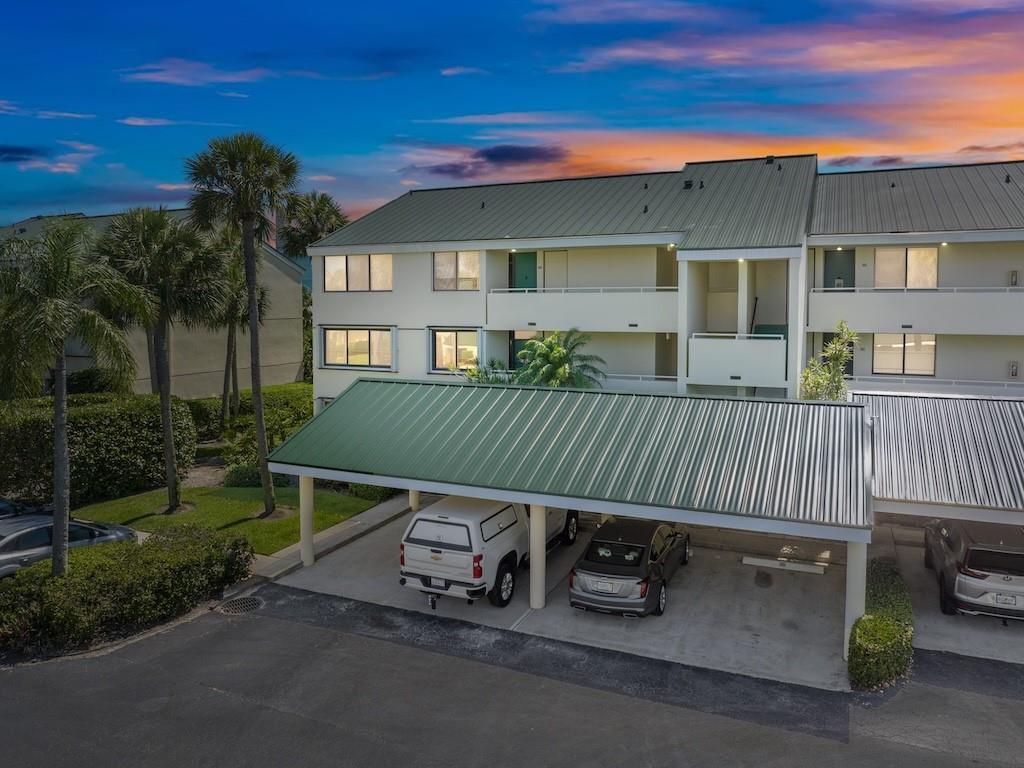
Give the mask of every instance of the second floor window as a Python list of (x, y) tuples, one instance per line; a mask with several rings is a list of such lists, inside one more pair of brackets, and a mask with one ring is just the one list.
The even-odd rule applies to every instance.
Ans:
[(904, 288), (917, 289), (933, 289), (937, 287), (938, 248), (928, 247), (892, 248), (875, 248), (875, 287), (900, 289)]
[(351, 254), (346, 256), (325, 256), (324, 261), (324, 292), (347, 292), (392, 291), (392, 254)]
[(390, 329), (361, 329), (349, 328), (339, 329), (329, 328), (324, 330), (323, 356), (324, 366), (334, 366), (368, 368), (383, 368), (390, 369), (392, 365), (392, 338)]
[(935, 376), (936, 338), (934, 334), (873, 334), (873, 358), (872, 373), (877, 374), (887, 374), (913, 376)]
[(458, 252), (437, 252), (433, 254), (433, 287), (435, 291), (470, 290), (474, 291), (479, 289), (480, 277), (480, 253), (475, 251), (460, 251)]

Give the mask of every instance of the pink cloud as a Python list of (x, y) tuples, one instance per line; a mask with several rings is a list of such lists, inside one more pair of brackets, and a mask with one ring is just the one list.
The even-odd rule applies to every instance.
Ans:
[(121, 78), (126, 81), (151, 82), (187, 86), (202, 86), (219, 83), (253, 82), (275, 76), (274, 72), (265, 68), (253, 68), (238, 70), (224, 70), (206, 62), (177, 58), (167, 58), (126, 71)]
[(318, 174), (316, 175), (312, 175), (307, 177), (309, 181), (318, 182), (331, 182), (336, 181), (336, 177), (328, 174)]
[(581, 115), (574, 113), (546, 112), (503, 112), (497, 113), (473, 114), (426, 120), (421, 120), (416, 122), (461, 125), (536, 125), (578, 122), (584, 119)]
[(129, 126), (146, 127), (175, 125), (177, 122), (164, 118), (152, 118), (133, 116), (118, 119), (117, 122)]
[(41, 110), (36, 113), (37, 117), (41, 119), (71, 119), (84, 120), (93, 119), (97, 116), (94, 114), (83, 113), (63, 111), (45, 110)]
[(77, 174), (85, 164), (102, 152), (98, 146), (74, 140), (58, 140), (57, 143), (71, 150), (57, 155), (51, 159), (45, 158), (38, 158), (21, 163), (17, 166), (19, 171), (40, 170), (55, 174)]
[(451, 66), (440, 69), (440, 74), (445, 77), (449, 77), (467, 75), (485, 75), (490, 74), (489, 71), (482, 68), (469, 66)]
[(690, 21), (707, 19), (718, 15), (712, 8), (702, 5), (674, 0), (542, 0), (541, 4), (546, 7), (531, 14), (532, 18), (553, 23), (570, 24), (607, 24), (627, 22), (669, 22)]
[(179, 191), (190, 190), (192, 189), (192, 185), (185, 183), (159, 183), (155, 185), (156, 189), (164, 191)]

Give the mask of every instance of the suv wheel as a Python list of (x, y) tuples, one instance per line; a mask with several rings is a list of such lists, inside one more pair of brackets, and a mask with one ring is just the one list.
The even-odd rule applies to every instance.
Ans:
[(958, 611), (948, 591), (944, 577), (939, 576), (939, 591), (940, 609), (943, 614), (948, 615), (957, 615)]
[(514, 561), (507, 558), (500, 563), (496, 574), (495, 583), (488, 595), (488, 599), (493, 606), (501, 608), (506, 607), (510, 602), (514, 594), (515, 586), (515, 580)]
[(579, 523), (578, 512), (572, 511), (568, 511), (563, 531), (561, 536), (562, 542), (566, 545), (572, 545), (577, 539), (579, 528)]
[(654, 615), (659, 616), (663, 615), (667, 604), (667, 592), (665, 584), (661, 583), (658, 594), (656, 606), (652, 611)]

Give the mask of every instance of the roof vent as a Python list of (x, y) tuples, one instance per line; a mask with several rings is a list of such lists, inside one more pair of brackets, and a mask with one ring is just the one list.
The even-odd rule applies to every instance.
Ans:
[(643, 213), (647, 213), (648, 211), (648, 207), (646, 204), (643, 209)]
[(648, 189), (648, 184), (649, 183), (645, 182), (643, 187), (645, 190)]
[(1010, 182), (1011, 184), (1011, 177), (1009, 173), (1007, 173), (1005, 177), (1005, 183), (1009, 184)]
[(701, 180), (699, 184), (699, 188), (702, 189), (705, 187), (703, 180)]
[(778, 163), (777, 166), (777, 170), (780, 171), (782, 170), (782, 166), (781, 163)]
[(896, 183), (895, 182), (891, 182), (890, 184), (890, 188), (894, 188), (896, 187)]
[(693, 185), (693, 180), (689, 179), (685, 180), (684, 181), (684, 190), (688, 190), (692, 189)]
[(768, 155), (766, 158), (766, 163), (767, 165), (771, 165), (775, 163), (775, 156), (773, 155)]
[(483, 209), (485, 208), (485, 202), (483, 201), (482, 200), (480, 208)]

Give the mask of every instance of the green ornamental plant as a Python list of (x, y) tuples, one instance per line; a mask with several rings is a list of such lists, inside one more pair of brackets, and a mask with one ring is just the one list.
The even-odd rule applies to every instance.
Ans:
[(599, 388), (601, 379), (606, 377), (600, 367), (606, 363), (600, 356), (583, 353), (583, 348), (589, 343), (590, 337), (573, 328), (563, 333), (558, 331), (540, 339), (530, 339), (517, 355), (523, 364), (516, 374), (515, 382), (530, 385), (552, 387)]
[(848, 392), (845, 375), (846, 367), (853, 357), (853, 349), (858, 340), (857, 334), (850, 330), (845, 321), (838, 321), (833, 338), (825, 345), (821, 355), (810, 359), (800, 376), (800, 398), (807, 400), (834, 401), (846, 401)]

